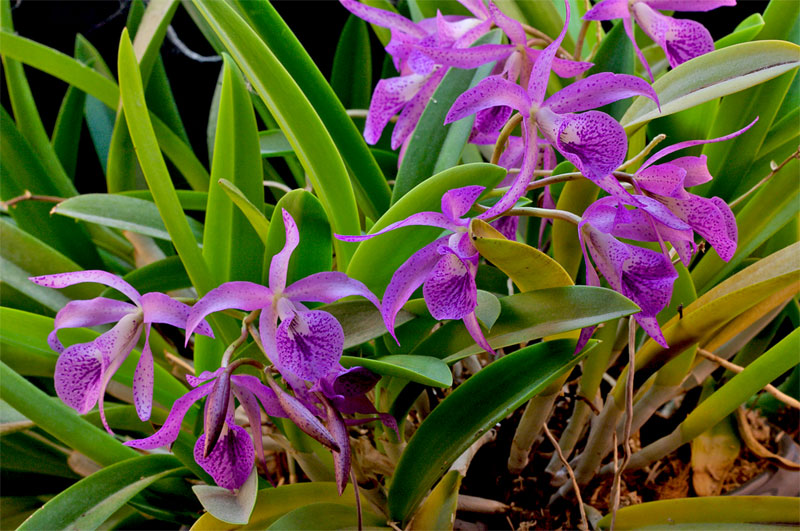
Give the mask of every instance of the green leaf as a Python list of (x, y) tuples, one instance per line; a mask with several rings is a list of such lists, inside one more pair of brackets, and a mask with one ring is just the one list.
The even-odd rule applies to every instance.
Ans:
[[(583, 254), (576, 226), (572, 223), (559, 219), (554, 219), (551, 232), (553, 253), (555, 260), (564, 267), (570, 278), (574, 280), (578, 273), (583, 258)], [(586, 178), (566, 182), (559, 196), (556, 201), (558, 209), (567, 211), (580, 215), (595, 201), (599, 193), (599, 188)], [(571, 163), (563, 162), (553, 170), (554, 175), (576, 171), (576, 169)]]
[(185, 216), (182, 210), (164, 161), (161, 155), (149, 115), (146, 110), (142, 82), (133, 48), (125, 29), (120, 42), (118, 62), (121, 95), (127, 123), (137, 156), (163, 222), (194, 286), (200, 296), (211, 290), (215, 285)]
[(262, 243), (266, 246), (269, 227), (269, 223), (262, 210), (258, 209), (234, 184), (225, 179), (219, 179), (218, 184), (225, 192), (231, 200), (245, 216), (257, 234)]
[[(358, 528), (358, 514), (354, 508), (336, 503), (311, 503), (302, 507), (297, 508), (281, 517), (266, 529), (273, 531), (288, 531), (301, 529), (306, 530), (328, 530), (351, 529)], [(390, 529), (385, 526), (387, 520), (365, 511), (363, 515), (363, 525), (369, 529)]]
[(738, 24), (736, 28), (731, 33), (715, 42), (715, 49), (721, 49), (732, 45), (752, 41), (761, 31), (765, 24), (764, 20), (760, 13), (753, 13)]
[[(165, 240), (171, 240), (171, 236), (167, 230), (154, 202), (118, 194), (85, 194), (68, 199), (58, 204), (51, 209), (52, 213), (101, 225), (129, 231)], [(191, 218), (184, 216), (195, 242), (201, 241), (203, 237), (203, 225)]]
[[(379, 309), (370, 302), (365, 300), (355, 300), (351, 301), (339, 302), (326, 305), (320, 308), (334, 316), (342, 326), (345, 336), (344, 349), (350, 348), (386, 334), (387, 330)], [(395, 323), (397, 327), (415, 318), (414, 314), (401, 310), (396, 317)]]
[[(549, 36), (554, 39), (559, 35), (564, 25), (564, 18), (560, 13), (556, 2), (544, 2), (520, 0), (500, 0), (495, 3), (512, 18), (517, 18), (524, 21), (542, 31)], [(571, 35), (567, 34), (561, 46), (568, 50), (573, 50), (575, 46), (574, 40)]]
[[(138, 268), (124, 275), (123, 279), (143, 294), (153, 291), (160, 292), (166, 292), (191, 287), (191, 282), (179, 257), (174, 255)], [(112, 288), (107, 288), (101, 295), (105, 297), (116, 298), (123, 300), (124, 296)]]
[(372, 70), (370, 42), (366, 22), (351, 14), (342, 30), (334, 57), (330, 85), (346, 109), (364, 109), (369, 106), (372, 89)]
[(423, 422), (409, 442), (399, 461), (389, 489), (389, 510), (394, 520), (406, 521), (422, 498), (436, 481), (468, 447), (484, 433), (579, 362), (587, 352), (574, 356), (575, 340), (558, 340), (533, 345), (496, 360), (460, 385), (437, 406)]
[(572, 279), (559, 263), (537, 249), (522, 243), (507, 240), (492, 227), (483, 221), (475, 219), (471, 222), (470, 229), (473, 243), (482, 256), (509, 276), (522, 292), (573, 285)]
[(80, 136), (83, 120), (83, 110), (86, 97), (84, 93), (74, 87), (69, 87), (62, 101), (51, 138), (51, 142), (58, 158), (68, 176), (74, 180), (77, 161)]
[[(394, 271), (414, 253), (441, 233), (440, 229), (425, 227), (405, 227), (360, 243), (347, 270), (348, 275), (365, 283), (369, 289), (379, 296), (383, 293)], [(441, 196), (450, 189), (471, 185), (481, 185), (491, 190), (505, 175), (505, 170), (497, 166), (483, 163), (477, 163), (458, 166), (444, 171), (422, 182), (393, 205), (371, 228), (370, 233), (376, 232), (395, 222), (402, 220), (415, 213), (423, 211), (441, 211)]]
[(475, 309), (476, 316), (480, 322), (487, 330), (491, 330), (498, 318), (501, 312), (501, 306), (498, 297), (489, 292), (479, 289), (477, 292), (477, 305)]
[(392, 355), (374, 359), (347, 356), (342, 356), (341, 361), (342, 365), (347, 368), (358, 366), (362, 366), (382, 376), (393, 376), (424, 385), (439, 387), (448, 387), (452, 385), (452, 375), (448, 366), (438, 358), (427, 356), (405, 355)]
[[(352, 233), (359, 228), (358, 215), (353, 190), (343, 161), (329, 133), (303, 92), (272, 51), (234, 10), (228, 4), (221, 2), (204, 3), (196, 2), (196, 6), (212, 27), (253, 87), (264, 101), (285, 134), (306, 171), (335, 231), (342, 233)], [(355, 246), (336, 241), (334, 245), (336, 249), (338, 267), (343, 270), (349, 261)]]
[(661, 108), (660, 114), (654, 102), (642, 96), (636, 98), (620, 121), (628, 133), (632, 133), (652, 119), (690, 108), (710, 100), (747, 89), (794, 69), (800, 64), (800, 46), (792, 43), (779, 41), (756, 41), (732, 46), (697, 57), (675, 68), (660, 78), (652, 85), (659, 97)]
[(276, 157), (290, 155), (294, 153), (293, 149), (283, 132), (278, 129), (259, 131), (259, 143), (261, 156), (266, 158), (271, 157)]
[[(4, 383), (0, 388), (0, 398), (6, 402), (45, 431), (71, 447), (103, 465), (109, 465), (138, 455), (136, 451), (123, 445), (103, 430), (97, 428), (78, 416), (76, 412), (59, 401), (53, 400), (46, 394), (9, 367), (6, 363), (0, 361), (0, 375)], [(4, 323), (4, 330), (9, 325)], [(5, 351), (2, 359), (6, 358)]]
[[(208, 198), (208, 193), (203, 191), (189, 190), (175, 190), (181, 206), (184, 210), (193, 211), (205, 211), (207, 206)], [(130, 190), (121, 192), (117, 194), (123, 196), (146, 200), (150, 202), (154, 202), (151, 190)]]
[[(570, 286), (526, 292), (499, 299), (502, 309), (499, 319), (490, 332), (484, 334), (490, 345), (496, 349), (598, 324), (614, 318), (632, 314), (638, 311), (638, 307), (622, 295), (604, 288), (581, 286)], [(440, 357), (449, 364), (481, 351), (460, 321), (449, 321), (413, 349), (410, 353)]]
[[(282, 516), (296, 509), (307, 506), (310, 499), (317, 503), (329, 503), (343, 505), (349, 507), (355, 507), (354, 490), (349, 484), (340, 498), (334, 482), (313, 482), (284, 485), (274, 488), (260, 490), (257, 497), (256, 506), (247, 525), (242, 527), (238, 526), (232, 526), (216, 519), (209, 513), (204, 514), (191, 528), (195, 531), (215, 531), (221, 529), (247, 529), (262, 530), (267, 528)], [(368, 513), (366, 506), (364, 513)]]
[(272, 257), (281, 251), (285, 243), (285, 227), (282, 215), (283, 208), (292, 216), (298, 228), (300, 240), (298, 245), (292, 254), (287, 270), (287, 286), (293, 282), (315, 273), (332, 270), (332, 252), (331, 227), (322, 204), (318, 199), (306, 190), (294, 190), (285, 195), (276, 205), (270, 225), (264, 264), (264, 280), (268, 280), (268, 271)]
[(457, 508), (458, 494), (462, 478), (457, 470), (451, 470), (442, 478), (430, 494), (424, 501), (408, 525), (408, 530), (427, 530), (432, 529), (443, 530), (447, 529), (452, 530)]
[(181, 467), (180, 462), (172, 456), (164, 455), (148, 455), (126, 460), (99, 471), (73, 485), (49, 501), (18, 528), (22, 530), (53, 529), (96, 529), (138, 493), (156, 481), (179, 472)]
[[(315, 63), (268, 0), (244, 1), (236, 0), (236, 4), (251, 25), (299, 86), (325, 125), (350, 171), (350, 177), (356, 192), (360, 208), (372, 219), (376, 219), (389, 208), (391, 192), (388, 185), (363, 138)], [(339, 230), (334, 222), (334, 229)]]
[[(633, 46), (625, 31), (623, 22), (619, 20), (614, 26), (610, 32), (605, 36), (592, 60), (594, 66), (586, 72), (586, 76), (602, 72), (611, 72), (615, 73), (633, 75), (636, 62)], [(620, 119), (630, 105), (630, 100), (625, 99), (607, 105), (598, 109), (609, 114), (616, 119)], [(587, 35), (593, 34), (592, 28), (588, 28)]]
[[(2, 294), (4, 306), (33, 311), (50, 315), (54, 315), (69, 302), (69, 298), (60, 293), (33, 284), (28, 279), (31, 274), (4, 258), (0, 256), (0, 294)], [(37, 307), (38, 303), (42, 308)]]
[[(398, 172), (392, 196), (393, 205), (412, 189), (432, 176), (456, 165), (468, 140), (474, 120), (474, 116), (467, 117), (451, 124), (444, 125), (445, 118), (456, 98), (490, 74), (494, 62), (471, 70), (450, 68), (431, 97), (411, 136)], [(474, 45), (500, 42), (501, 34), (500, 30), (493, 30), (475, 41)]]
[[(731, 530), (740, 530), (769, 527), (769, 524), (784, 526), (799, 525), (797, 498), (769, 496), (719, 496), (717, 497), (687, 498), (653, 501), (621, 508), (617, 513), (616, 524), (620, 529), (631, 529), (664, 528), (684, 530), (715, 527)], [(596, 524), (601, 529), (609, 529), (612, 515), (607, 515)]]

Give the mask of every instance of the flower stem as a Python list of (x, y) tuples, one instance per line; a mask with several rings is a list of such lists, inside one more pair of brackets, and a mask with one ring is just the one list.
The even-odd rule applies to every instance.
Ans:
[(775, 165), (774, 160), (771, 164), (771, 170), (769, 174), (759, 181), (756, 185), (736, 199), (729, 203), (730, 209), (734, 208), (750, 195), (757, 190), (777, 173), (794, 158), (800, 159), (800, 145), (798, 149), (794, 152), (779, 165)]
[(659, 134), (651, 140), (651, 141), (645, 148), (632, 158), (622, 164), (618, 169), (618, 171), (624, 170), (640, 162), (661, 142), (666, 138), (666, 134)]
[(511, 133), (521, 122), (522, 118), (523, 118), (521, 114), (517, 113), (509, 119), (500, 132), (494, 148), (490, 162), (493, 164), (497, 164), (502, 153), (506, 148), (506, 144)]
[(221, 362), (221, 366), (227, 366), (233, 353), (240, 346), (246, 341), (249, 331), (249, 325), (257, 319), (260, 313), (260, 308), (250, 313), (242, 320), (241, 335), (228, 346), (223, 354)]

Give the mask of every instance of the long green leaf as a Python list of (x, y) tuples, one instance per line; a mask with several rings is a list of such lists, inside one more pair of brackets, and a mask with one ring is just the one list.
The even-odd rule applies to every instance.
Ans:
[[(299, 529), (310, 530), (327, 530), (350, 529), (357, 527), (358, 523), (358, 514), (354, 508), (336, 503), (309, 503), (284, 515), (270, 525), (267, 529), (271, 531), (290, 531)], [(363, 520), (362, 524), (369, 529), (390, 529), (382, 526), (386, 523), (386, 518), (379, 517), (369, 512), (362, 514)]]
[(73, 87), (69, 87), (65, 95), (57, 117), (51, 139), (52, 146), (62, 166), (69, 177), (74, 180), (77, 161), (80, 136), (83, 120), (83, 110), (86, 98), (85, 93)]
[[(328, 131), (302, 91), (272, 51), (228, 4), (222, 2), (196, 3), (196, 6), (209, 23), (279, 124), (308, 174), (309, 178), (327, 213), (334, 230), (341, 233), (353, 233), (359, 226), (354, 194), (344, 163)], [(335, 241), (338, 267), (344, 270), (356, 246)]]
[(176, 458), (166, 455), (148, 455), (126, 460), (106, 468), (82, 480), (50, 500), (17, 529), (24, 530), (51, 529), (96, 529), (138, 493), (156, 481), (179, 472), (182, 465)]
[(538, 393), (580, 361), (588, 351), (574, 357), (575, 340), (558, 340), (538, 344), (522, 349), (492, 363), (460, 385), (436, 407), (420, 426), (409, 442), (398, 464), (391, 482), (388, 499), (392, 518), (405, 521), (434, 483), (473, 442), (520, 405)]
[(225, 179), (220, 179), (217, 184), (223, 189), (230, 199), (239, 209), (245, 216), (257, 234), (262, 243), (266, 246), (270, 223), (263, 211), (258, 209), (234, 184)]
[(366, 23), (354, 15), (350, 15), (342, 30), (334, 58), (330, 85), (345, 108), (356, 109), (363, 109), (369, 106), (372, 82), (371, 55), (369, 36)]
[(716, 98), (744, 90), (796, 68), (800, 65), (800, 45), (781, 41), (757, 41), (732, 46), (697, 57), (677, 67), (656, 81), (653, 86), (660, 99), (661, 113), (655, 103), (644, 97), (637, 97), (620, 121), (629, 134), (653, 119), (687, 109)]
[(425, 385), (440, 387), (448, 387), (452, 385), (452, 375), (448, 366), (439, 359), (428, 356), (398, 355), (391, 355), (380, 358), (374, 359), (343, 356), (341, 360), (342, 365), (346, 367), (363, 366), (378, 374), (386, 376), (394, 376)]

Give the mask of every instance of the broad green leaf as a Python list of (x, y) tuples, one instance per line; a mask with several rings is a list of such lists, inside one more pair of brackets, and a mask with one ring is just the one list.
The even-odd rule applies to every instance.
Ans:
[(50, 500), (18, 528), (22, 530), (53, 529), (96, 529), (139, 492), (158, 480), (180, 472), (181, 464), (175, 457), (165, 455), (148, 455), (126, 460), (103, 469), (80, 481)]
[(697, 57), (673, 69), (655, 82), (653, 88), (659, 96), (661, 113), (655, 103), (642, 96), (636, 98), (620, 121), (629, 134), (653, 119), (687, 109), (716, 98), (744, 90), (785, 73), (800, 65), (800, 45), (781, 41), (756, 41), (732, 46)]
[[(587, 72), (586, 76), (602, 72), (610, 72), (630, 75), (634, 74), (635, 65), (638, 60), (635, 56), (632, 44), (625, 31), (622, 21), (617, 21), (611, 31), (605, 36), (592, 60), (594, 66)], [(617, 119), (621, 118), (630, 104), (630, 99), (625, 99), (607, 105), (598, 109)], [(587, 30), (587, 35), (594, 34), (591, 27)]]
[(753, 40), (761, 31), (765, 24), (764, 20), (760, 13), (753, 13), (738, 24), (736, 28), (729, 34), (715, 42), (715, 49), (720, 49), (729, 46)]
[[(193, 211), (205, 211), (207, 206), (208, 198), (208, 193), (203, 191), (189, 190), (175, 190), (181, 206), (184, 210)], [(153, 202), (153, 196), (151, 190), (130, 190), (117, 193), (117, 195), (141, 199)]]
[[(192, 527), (192, 531), (215, 531), (221, 529), (254, 529), (262, 530), (267, 528), (282, 516), (294, 510), (308, 505), (310, 500), (319, 503), (329, 503), (342, 505), (353, 508), (355, 504), (354, 492), (351, 485), (347, 486), (342, 496), (338, 495), (335, 483), (331, 482), (313, 482), (284, 485), (274, 488), (259, 490), (256, 505), (249, 522), (246, 526), (238, 526), (227, 524), (216, 519), (209, 513), (204, 514)], [(364, 507), (365, 514), (370, 509)]]
[[(9, 367), (4, 361), (0, 361), (0, 375), (4, 383), (0, 388), (0, 398), (6, 402), (45, 431), (63, 442), (101, 464), (108, 465), (138, 455), (136, 451), (123, 445), (103, 430), (97, 428), (78, 416), (76, 412), (59, 401), (54, 401), (46, 394)], [(8, 325), (4, 324), (4, 333)], [(5, 351), (2, 359), (6, 359)]]
[(254, 508), (258, 490), (258, 476), (255, 466), (242, 486), (234, 491), (214, 485), (196, 485), (191, 488), (205, 509), (216, 518), (228, 523), (239, 524), (246, 524)]
[[(236, 4), (258, 35), (287, 70), (306, 96), (332, 137), (350, 172), (350, 177), (356, 192), (360, 208), (372, 219), (376, 219), (389, 208), (391, 193), (389, 187), (361, 134), (312, 59), (268, 0), (244, 1), (236, 0)], [(311, 149), (320, 149), (312, 143)], [(334, 222), (334, 229), (339, 230)]]
[(118, 63), (121, 94), (127, 123), (136, 153), (159, 212), (164, 224), (194, 286), (201, 295), (211, 290), (215, 284), (180, 205), (164, 161), (161, 155), (149, 115), (146, 110), (142, 82), (133, 48), (125, 30), (120, 41)]
[[(179, 256), (171, 256), (138, 268), (123, 276), (124, 280), (133, 286), (141, 293), (145, 293), (153, 291), (166, 292), (191, 287), (191, 283)], [(107, 288), (101, 295), (105, 297), (124, 299), (124, 295), (111, 288)]]
[[(84, 194), (69, 199), (58, 204), (51, 209), (52, 213), (121, 230), (125, 230), (165, 240), (172, 240), (154, 202), (118, 194)], [(203, 225), (191, 218), (184, 216), (193, 236), (194, 241), (201, 241), (203, 236)]]
[[(365, 283), (376, 295), (381, 296), (395, 270), (401, 265), (414, 253), (441, 233), (440, 229), (425, 227), (407, 227), (360, 243), (347, 270), (348, 275)], [(481, 185), (491, 190), (505, 175), (505, 170), (497, 166), (483, 163), (477, 163), (454, 167), (444, 171), (422, 182), (393, 205), (373, 226), (370, 231), (372, 233), (420, 211), (441, 211), (441, 198), (448, 190), (469, 185)]]
[[(87, 128), (104, 174), (107, 170), (108, 153), (116, 115), (116, 110), (109, 107), (93, 95), (86, 93), (86, 99), (84, 107), (84, 114)], [(113, 83), (115, 79), (99, 51), (82, 35), (78, 34), (75, 39), (75, 58), (82, 64), (100, 73)]]
[(560, 264), (539, 250), (522, 243), (507, 240), (488, 224), (480, 220), (474, 219), (471, 224), (470, 229), (473, 243), (483, 257), (508, 275), (522, 292), (548, 288), (574, 285), (571, 278)]
[[(0, 293), (3, 299), (4, 306), (53, 315), (68, 303), (70, 299), (60, 293), (34, 284), (28, 280), (30, 273), (13, 263), (0, 256)], [(41, 308), (36, 306), (41, 304)]]
[(290, 259), (287, 271), (287, 286), (293, 282), (315, 273), (332, 270), (332, 244), (331, 227), (322, 204), (318, 199), (306, 190), (293, 190), (282, 198), (276, 205), (270, 225), (266, 248), (263, 279), (268, 280), (268, 272), (272, 257), (283, 249), (285, 242), (285, 227), (282, 215), (283, 208), (292, 216), (298, 228), (300, 240)]
[(460, 385), (435, 408), (420, 426), (405, 448), (393, 476), (388, 495), (390, 513), (393, 519), (406, 521), (426, 493), (464, 451), (485, 432), (523, 403), (535, 395), (579, 362), (585, 355), (574, 356), (575, 340), (558, 340), (533, 345), (498, 359)]
[[(452, 124), (444, 125), (445, 118), (456, 98), (465, 91), (490, 74), (493, 63), (470, 70), (450, 68), (431, 97), (411, 136), (398, 172), (392, 196), (393, 205), (412, 189), (432, 176), (457, 164), (469, 137), (475, 116), (466, 117)], [(500, 42), (501, 33), (497, 29), (476, 40), (474, 45)]]
[[(342, 326), (345, 336), (344, 349), (350, 348), (379, 337), (387, 333), (385, 325), (379, 309), (370, 302), (362, 299), (350, 301), (332, 303), (320, 308), (334, 316)], [(413, 314), (402, 310), (397, 314), (395, 322), (397, 327), (416, 318)]]
[[(26, 432), (17, 432), (15, 433), (4, 433), (0, 439), (3, 449), (3, 469), (6, 474), (10, 471), (31, 474), (43, 474), (51, 477), (74, 479), (78, 478), (77, 474), (69, 467), (65, 453), (56, 449), (47, 439), (43, 441)], [(4, 493), (3, 502), (4, 508), (3, 512), (5, 517), (7, 494)], [(17, 415), (21, 415), (4, 403), (6, 408), (12, 409)]]
[[(343, 233), (353, 233), (359, 226), (357, 210), (352, 186), (343, 161), (328, 131), (301, 89), (273, 52), (235, 11), (228, 4), (221, 2), (202, 3), (198, 2), (196, 6), (212, 27), (253, 87), (264, 101), (286, 136), (307, 173), (335, 231)], [(336, 241), (333, 245), (336, 249), (338, 268), (344, 270), (356, 246)]]
[(262, 210), (258, 209), (234, 184), (225, 179), (220, 179), (217, 184), (223, 189), (230, 199), (239, 209), (245, 216), (256, 232), (263, 245), (266, 245), (269, 228), (269, 223)]
[(362, 366), (382, 376), (393, 376), (425, 385), (439, 387), (448, 387), (452, 385), (452, 374), (447, 364), (437, 358), (429, 356), (403, 355), (391, 355), (375, 359), (360, 358), (349, 356), (343, 356), (341, 360), (342, 365), (348, 367)]
[(67, 175), (74, 180), (77, 161), (80, 136), (83, 120), (83, 110), (86, 97), (84, 93), (74, 87), (69, 87), (60, 107), (52, 135), (51, 142), (58, 158)]
[[(4, 201), (23, 195), (27, 189), (33, 194), (65, 197), (51, 179), (46, 168), (41, 164), (40, 159), (14, 125), (13, 120), (5, 110), (0, 107), (0, 150), (3, 154), (0, 164), (0, 198)], [(34, 201), (24, 201), (8, 209), (9, 213), (19, 228), (31, 234), (82, 266), (92, 268), (102, 267), (102, 262), (84, 227), (71, 221), (52, 217), (49, 213), (53, 203)]]
[[(583, 258), (583, 254), (578, 236), (577, 227), (572, 223), (559, 219), (554, 219), (551, 232), (553, 253), (555, 260), (564, 267), (571, 279), (576, 279)], [(586, 208), (594, 202), (599, 193), (599, 188), (587, 179), (580, 179), (565, 183), (557, 200), (557, 208), (577, 214), (582, 215)], [(554, 175), (576, 171), (576, 167), (565, 161), (554, 169)]]
[(341, 33), (334, 57), (330, 85), (346, 109), (365, 109), (369, 106), (372, 89), (372, 70), (370, 42), (366, 22), (351, 14), (344, 26)]
[[(622, 529), (667, 529), (686, 530), (703, 528), (707, 529), (712, 528), (735, 530), (763, 528), (770, 524), (794, 526), (800, 524), (797, 498), (767, 496), (719, 496), (717, 497), (687, 498), (654, 501), (620, 508), (616, 517), (616, 525)], [(612, 515), (607, 515), (597, 523), (598, 529), (609, 529)]]
[(477, 289), (477, 305), (475, 309), (475, 313), (478, 320), (489, 331), (496, 322), (502, 310), (498, 297), (488, 291)]
[[(485, 336), (491, 346), (496, 349), (598, 324), (614, 318), (632, 314), (638, 311), (638, 307), (622, 295), (604, 288), (581, 286), (568, 286), (527, 292), (500, 298), (502, 310), (497, 323)], [(428, 355), (443, 359), (449, 364), (481, 351), (460, 321), (449, 321), (413, 349), (411, 354)]]
[(294, 153), (293, 149), (283, 132), (278, 129), (273, 129), (258, 132), (259, 138), (259, 143), (261, 156), (266, 158), (271, 157), (286, 156)]
[[(741, 448), (741, 442), (734, 426), (734, 418), (730, 414), (720, 422), (710, 427), (691, 441), (691, 456), (692, 482), (695, 493), (699, 496), (710, 496), (720, 494), (722, 487), (723, 481), (739, 456)], [(703, 386), (700, 402), (706, 399), (709, 394), (713, 392), (716, 385), (715, 378), (708, 378)]]
[(408, 526), (408, 530), (452, 530), (457, 508), (458, 494), (462, 478), (457, 470), (451, 470), (443, 477), (422, 504), (415, 514)]
[(797, 185), (797, 177), (800, 161), (794, 160), (779, 172), (756, 192), (736, 216), (738, 232), (737, 252), (729, 262), (724, 263), (714, 251), (707, 252), (693, 270), (692, 275), (696, 287), (701, 293), (709, 289), (732, 272), (747, 257), (788, 222), (796, 217), (800, 208), (798, 201), (800, 190)]
[[(797, 124), (800, 119), (800, 107), (796, 107), (786, 115), (778, 114), (771, 128), (765, 137), (757, 156), (758, 158), (769, 157), (776, 150), (785, 144), (790, 143), (794, 146), (799, 145), (798, 139), (800, 132), (797, 127)], [(779, 162), (781, 161), (772, 155), (772, 160)], [(800, 77), (795, 76), (795, 82), (800, 81)], [(757, 162), (753, 167), (758, 167)], [(788, 98), (783, 100), (785, 104)]]
[[(267, 529), (271, 531), (316, 530), (328, 530), (351, 529), (358, 528), (358, 515), (355, 508), (336, 503), (310, 503), (286, 514), (270, 525)], [(390, 529), (386, 525), (386, 518), (379, 517), (366, 511), (363, 515), (363, 526), (370, 529)]]

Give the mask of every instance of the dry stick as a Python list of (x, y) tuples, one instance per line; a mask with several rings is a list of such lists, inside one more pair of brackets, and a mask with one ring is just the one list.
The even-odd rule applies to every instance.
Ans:
[(517, 113), (509, 119), (500, 132), (494, 148), (490, 162), (493, 164), (497, 164), (502, 153), (505, 150), (508, 139), (511, 133), (521, 122), (523, 118), (521, 114)]
[(33, 194), (29, 190), (25, 190), (23, 194), (5, 201), (0, 201), (0, 210), (7, 212), (12, 207), (16, 205), (17, 203), (30, 200), (57, 203), (63, 202), (65, 198), (53, 196)]
[(771, 169), (770, 173), (749, 190), (729, 204), (730, 208), (734, 208), (746, 198), (764, 184), (793, 159), (800, 159), (800, 145), (798, 149), (793, 153), (779, 165), (775, 165), (774, 160), (770, 164)]
[(579, 487), (573, 471), (565, 457), (557, 441), (545, 423), (543, 426), (543, 431), (555, 449), (572, 482), (576, 495), (581, 517), (581, 525), (580, 529), (588, 531), (589, 527)]
[(616, 514), (618, 510), (620, 501), (620, 494), (621, 470), (618, 464), (618, 441), (616, 433), (616, 429), (613, 432), (613, 461), (614, 479), (611, 492), (612, 498), (612, 519), (610, 525), (610, 531), (614, 531), (616, 520)]
[[(698, 346), (697, 353), (703, 357), (737, 374), (743, 371), (744, 368), (716, 355), (709, 351), (699, 347)], [(763, 389), (777, 399), (787, 405), (796, 409), (800, 409), (800, 402), (792, 397), (785, 394), (770, 384), (766, 384)]]
[[(626, 381), (625, 396), (625, 416), (623, 437), (624, 439), (624, 455), (621, 464), (617, 470), (615, 457), (615, 473), (614, 482), (616, 486), (615, 501), (612, 517), (611, 530), (614, 527), (619, 500), (619, 492), (621, 485), (621, 476), (631, 457), (631, 450), (630, 441), (633, 416), (633, 398), (634, 376), (636, 331), (635, 321), (633, 317), (629, 317), (629, 328), (628, 349), (629, 355), (628, 372)], [(616, 433), (614, 449), (616, 453)]]

